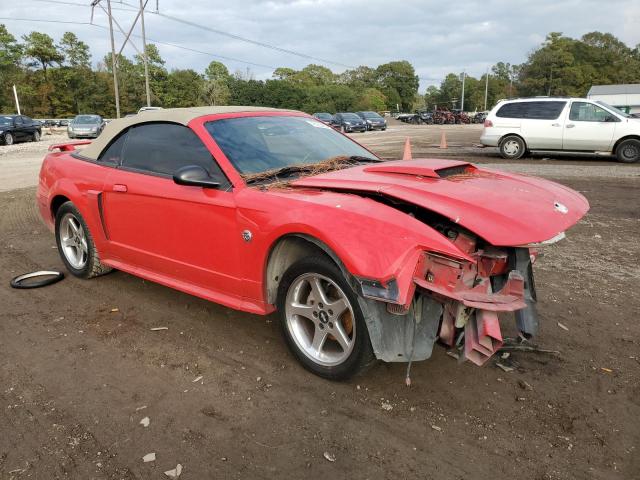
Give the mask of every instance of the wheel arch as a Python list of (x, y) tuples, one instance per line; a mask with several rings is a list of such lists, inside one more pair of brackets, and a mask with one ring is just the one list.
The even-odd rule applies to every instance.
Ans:
[(314, 255), (321, 255), (327, 257), (337, 266), (354, 289), (357, 283), (337, 254), (325, 243), (313, 236), (301, 233), (287, 233), (274, 241), (269, 250), (264, 271), (265, 298), (267, 304), (275, 305), (279, 285), (283, 275), (289, 267), (302, 258)]
[(528, 147), (527, 142), (523, 136), (517, 133), (509, 132), (510, 133), (506, 133), (499, 138), (498, 143), (498, 147), (500, 147), (501, 143), (507, 138), (512, 136), (517, 137), (521, 139), (525, 146), (525, 151)]
[(629, 134), (629, 135), (624, 136), (617, 140), (613, 146), (612, 151), (613, 154), (615, 155), (618, 147), (621, 143), (627, 140), (636, 140), (640, 141), (640, 135), (633, 134)]
[(50, 203), (50, 210), (52, 218), (55, 220), (56, 215), (58, 210), (62, 205), (68, 201), (72, 201), (66, 196), (61, 194), (56, 194), (52, 199)]

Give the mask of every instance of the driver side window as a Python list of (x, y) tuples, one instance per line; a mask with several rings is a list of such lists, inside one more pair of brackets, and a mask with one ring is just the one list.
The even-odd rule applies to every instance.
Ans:
[(572, 102), (569, 118), (572, 121), (597, 122), (606, 122), (608, 118), (613, 116), (609, 112), (591, 103), (583, 102)]
[(130, 128), (126, 136), (122, 154), (122, 167), (136, 171), (164, 176), (171, 176), (180, 168), (191, 165), (201, 166), (213, 177), (219, 179), (224, 188), (228, 185), (228, 181), (211, 154), (206, 147), (193, 131), (187, 127), (178, 124), (157, 122), (138, 125)]

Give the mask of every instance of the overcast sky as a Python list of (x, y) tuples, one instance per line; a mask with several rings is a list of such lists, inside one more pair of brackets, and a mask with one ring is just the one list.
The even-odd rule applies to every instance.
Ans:
[[(540, 44), (548, 32), (559, 31), (574, 38), (595, 30), (612, 33), (630, 46), (640, 44), (640, 0), (541, 0), (529, 1), (507, 0), (281, 0), (158, 0), (161, 13), (262, 42), (334, 62), (324, 64), (339, 73), (347, 66), (367, 65), (373, 67), (389, 61), (405, 59), (412, 63), (421, 79), (421, 92), (430, 84), (438, 84), (446, 73), (465, 71), (479, 76), (489, 66), (499, 61), (522, 64), (529, 52)], [(302, 68), (305, 64), (321, 62), (265, 48), (154, 15), (157, 0), (149, 0), (146, 27), (149, 38), (262, 65), (249, 65), (236, 61), (222, 60), (231, 72), (248, 68), (259, 79), (270, 78), (274, 67)], [(56, 4), (56, 0), (0, 0), (0, 17), (88, 22), (92, 11), (89, 7)], [(0, 19), (13, 35), (18, 36), (34, 30), (46, 32), (58, 40), (64, 31), (73, 31), (90, 46), (95, 64), (110, 49), (108, 31), (89, 25), (59, 24)], [(192, 68), (201, 72), (214, 57), (164, 45), (157, 45), (169, 68)], [(136, 13), (118, 0), (112, 0), (114, 16), (127, 31)], [(106, 27), (108, 17), (97, 8), (93, 22)], [(58, 0), (64, 2), (87, 5), (91, 0)], [(129, 56), (136, 52), (128, 45), (124, 50)], [(118, 34), (115, 40), (119, 47), (124, 37)], [(138, 0), (122, 0), (136, 5)]]

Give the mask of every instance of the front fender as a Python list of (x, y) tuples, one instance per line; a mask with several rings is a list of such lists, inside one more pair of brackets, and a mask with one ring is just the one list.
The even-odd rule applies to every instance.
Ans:
[(392, 281), (396, 283), (398, 295), (389, 302), (406, 305), (413, 293), (413, 274), (422, 251), (432, 251), (475, 262), (437, 231), (410, 216), (390, 207), (370, 199), (350, 194), (313, 190), (274, 190), (263, 192), (248, 188), (239, 191), (236, 198), (239, 210), (239, 227), (256, 233), (251, 242), (251, 257), (255, 258), (257, 267), (247, 271), (248, 279), (254, 282), (261, 282), (265, 277), (265, 270), (270, 251), (280, 238), (289, 235), (304, 235), (316, 239), (331, 249), (350, 274), (358, 279), (371, 280), (386, 286)]

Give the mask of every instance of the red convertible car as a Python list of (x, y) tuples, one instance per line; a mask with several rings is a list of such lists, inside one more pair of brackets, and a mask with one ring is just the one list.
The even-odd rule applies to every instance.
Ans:
[(535, 335), (538, 327), (532, 266), (537, 246), (555, 242), (589, 210), (583, 195), (550, 181), (484, 169), (463, 161), (427, 160), (383, 161), (353, 140), (302, 112), (248, 107), (205, 107), (159, 110), (111, 122), (96, 141), (54, 145), (42, 164), (37, 200), (42, 217), (55, 234), (59, 252), (69, 272), (88, 279), (116, 269), (234, 308), (262, 315), (278, 310), (285, 340), (296, 358), (310, 371), (330, 379), (346, 379), (376, 360), (410, 362), (430, 358), (435, 341), (451, 347), (461, 346), (465, 358), (480, 365), (500, 348), (503, 340), (497, 313), (512, 312), (518, 329), (525, 336)]

